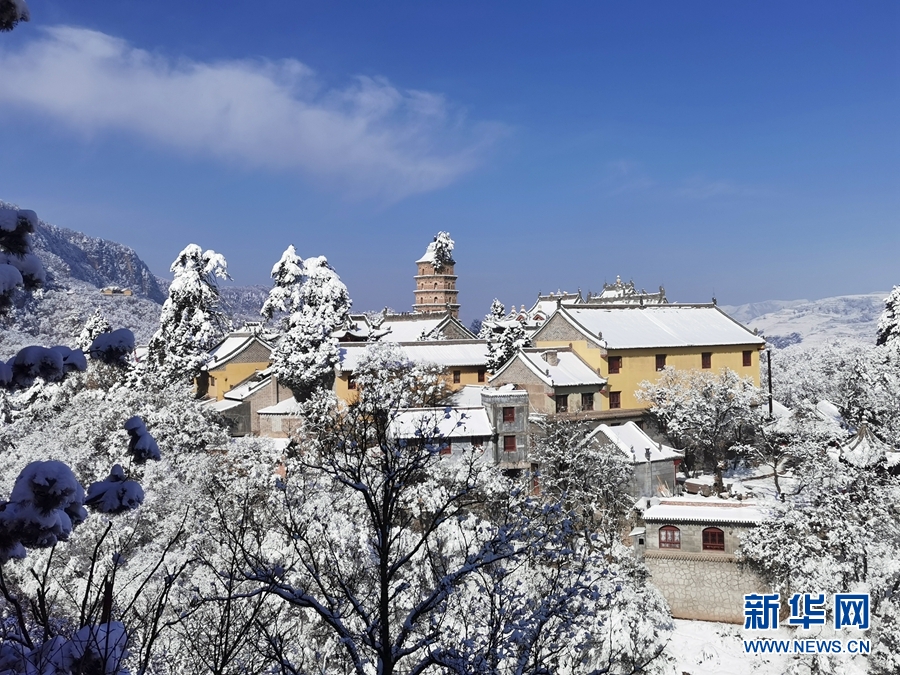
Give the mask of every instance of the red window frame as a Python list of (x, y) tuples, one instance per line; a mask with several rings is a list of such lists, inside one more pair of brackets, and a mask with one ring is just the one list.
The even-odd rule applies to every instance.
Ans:
[(486, 370), (484, 369), (479, 369), (478, 374), (478, 383), (482, 383), (486, 381)]
[(504, 437), (503, 448), (505, 452), (516, 452), (517, 448), (516, 435), (508, 435)]
[(515, 407), (503, 407), (502, 412), (502, 421), (505, 423), (510, 423), (515, 422)]
[(594, 393), (581, 393), (581, 407), (582, 411), (594, 411)]
[(701, 365), (702, 369), (711, 369), (712, 365), (712, 352), (705, 352), (701, 354)]
[(743, 366), (748, 367), (752, 366), (752, 350), (747, 350), (742, 352), (743, 362)]
[(659, 538), (659, 548), (674, 549), (680, 549), (681, 547), (680, 528), (673, 526), (668, 525), (660, 527), (658, 536)]
[(662, 371), (666, 366), (666, 360), (667, 354), (656, 354), (656, 371)]
[(621, 370), (622, 366), (622, 356), (610, 356), (608, 360), (608, 370), (609, 374), (619, 374)]
[(460, 383), (461, 381), (461, 371), (457, 370), (454, 370), (452, 374), (453, 382), (454, 383)]
[(452, 455), (452, 442), (449, 440), (445, 440), (442, 445), (439, 452), (440, 455)]
[(724, 536), (724, 531), (716, 527), (710, 527), (704, 529), (702, 532), (702, 546), (703, 550), (721, 551), (725, 551)]
[(611, 391), (609, 394), (609, 403), (610, 409), (621, 409), (621, 391)]
[(556, 413), (568, 413), (568, 395), (555, 395), (556, 409)]

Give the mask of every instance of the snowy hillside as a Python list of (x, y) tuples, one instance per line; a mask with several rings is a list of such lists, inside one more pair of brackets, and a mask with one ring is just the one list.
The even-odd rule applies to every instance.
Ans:
[(801, 343), (807, 345), (819, 344), (835, 338), (855, 340), (874, 345), (877, 321), (884, 308), (883, 299), (889, 295), (886, 291), (860, 295), (839, 296), (817, 300), (768, 301), (737, 306), (721, 306), (725, 312), (752, 329), (756, 329), (778, 348)]
[[(134, 293), (159, 303), (166, 299), (153, 274), (133, 249), (119, 243), (86, 235), (69, 229), (57, 227), (41, 220), (33, 235), (33, 248), (48, 272), (51, 280), (59, 283), (66, 277), (86, 282), (96, 287), (117, 286), (131, 289)], [(12, 204), (0, 200), (0, 209), (13, 208)]]

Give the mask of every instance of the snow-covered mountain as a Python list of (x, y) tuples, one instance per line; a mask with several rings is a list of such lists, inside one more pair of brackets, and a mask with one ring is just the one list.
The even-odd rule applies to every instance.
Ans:
[[(161, 303), (167, 298), (153, 274), (132, 248), (116, 242), (89, 236), (79, 232), (47, 223), (41, 219), (33, 235), (33, 250), (40, 259), (48, 273), (50, 285), (57, 284), (65, 285), (67, 278), (85, 282), (99, 288), (114, 286), (131, 289), (134, 294)], [(12, 204), (0, 200), (0, 209), (17, 208)]]
[(878, 319), (884, 308), (884, 299), (889, 292), (877, 292), (868, 294), (840, 296), (815, 300), (767, 301), (734, 306), (721, 306), (729, 315), (752, 329), (757, 329), (770, 343), (779, 348), (801, 343), (808, 345), (818, 344), (836, 338), (849, 339), (874, 345)]

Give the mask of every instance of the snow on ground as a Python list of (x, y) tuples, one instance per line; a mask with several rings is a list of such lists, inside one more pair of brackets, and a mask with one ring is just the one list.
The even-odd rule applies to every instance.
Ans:
[[(674, 619), (675, 629), (666, 651), (677, 660), (675, 672), (679, 675), (697, 675), (703, 673), (713, 673), (717, 675), (783, 675), (790, 664), (791, 656), (780, 654), (745, 654), (743, 645), (744, 631), (740, 625), (713, 622)], [(778, 639), (789, 639), (790, 633), (785, 629), (780, 629), (777, 634)], [(752, 637), (749, 631), (745, 637)]]
[(888, 296), (887, 291), (868, 294), (841, 296), (811, 301), (772, 301), (736, 306), (721, 306), (724, 311), (750, 328), (756, 329), (778, 347), (782, 348), (791, 344), (803, 343), (809, 345), (819, 344), (837, 338), (851, 339), (873, 344), (878, 319), (884, 308), (883, 299)]

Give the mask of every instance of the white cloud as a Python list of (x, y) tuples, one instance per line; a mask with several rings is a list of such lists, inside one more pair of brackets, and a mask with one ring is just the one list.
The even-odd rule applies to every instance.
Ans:
[(674, 195), (688, 199), (703, 200), (728, 196), (755, 196), (761, 194), (761, 190), (752, 186), (742, 185), (726, 179), (708, 179), (702, 176), (694, 176), (682, 182), (681, 186), (673, 190)]
[(348, 88), (325, 88), (310, 68), (297, 61), (230, 60), (207, 63), (155, 55), (103, 33), (75, 27), (53, 27), (18, 51), (0, 51), (0, 104), (11, 104), (44, 114), (77, 131), (91, 134), (108, 130), (126, 131), (182, 151), (215, 157), (256, 168), (298, 170), (360, 196), (377, 196), (394, 199), (443, 187), (479, 164), (487, 145), (504, 133), (500, 124), (471, 124), (439, 94), (398, 89), (384, 80), (358, 76)]

